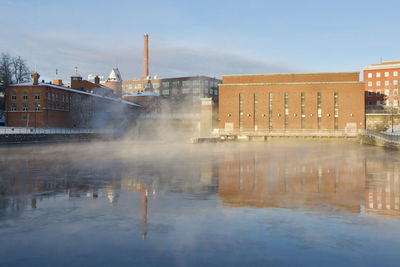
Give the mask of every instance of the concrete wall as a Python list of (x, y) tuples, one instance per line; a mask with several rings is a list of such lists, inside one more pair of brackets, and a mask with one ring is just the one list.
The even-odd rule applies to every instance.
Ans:
[[(366, 129), (380, 131), (387, 131), (385, 130), (391, 129), (392, 123), (392, 115), (390, 114), (366, 114)], [(393, 125), (396, 126), (400, 125), (400, 115), (393, 115)]]

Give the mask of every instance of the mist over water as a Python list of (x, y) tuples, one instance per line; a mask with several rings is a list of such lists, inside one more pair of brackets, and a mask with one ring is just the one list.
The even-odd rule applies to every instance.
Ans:
[(400, 246), (400, 193), (398, 152), (388, 151), (375, 147), (363, 146), (353, 142), (278, 141), (261, 143), (246, 143), (192, 144), (172, 139), (150, 140), (145, 138), (134, 141), (127, 138), (121, 141), (68, 144), (0, 147), (0, 265), (44, 266), (65, 265), (156, 265), (179, 266), (230, 265), (236, 266), (251, 265), (325, 265), (351, 265), (374, 266), (380, 263), (395, 266)]

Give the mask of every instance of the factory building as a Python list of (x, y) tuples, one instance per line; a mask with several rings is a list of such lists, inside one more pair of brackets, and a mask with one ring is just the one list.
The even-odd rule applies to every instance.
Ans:
[(366, 106), (371, 108), (378, 107), (398, 107), (399, 103), (399, 85), (400, 61), (394, 61), (390, 62), (384, 62), (380, 64), (372, 64), (367, 66), (363, 68), (363, 73), (365, 84), (365, 100)]
[(175, 107), (175, 111), (182, 111), (181, 107), (188, 112), (199, 112), (200, 108), (200, 98), (213, 98), (214, 103), (218, 104), (218, 85), (222, 81), (215, 78), (204, 76), (174, 77), (176, 78), (158, 78), (149, 76), (149, 60), (148, 35), (144, 34), (144, 41), (143, 66), (143, 73), (140, 79), (131, 79), (122, 82), (122, 87), (123, 93), (128, 95), (137, 92), (152, 91), (161, 96), (163, 100), (165, 100)]
[(358, 71), (348, 73), (319, 73), (297, 74), (268, 74), (246, 75), (225, 75), (219, 87), (219, 127), (221, 131), (238, 132), (278, 131), (282, 132), (299, 131), (345, 131), (354, 132), (365, 128), (364, 105), (364, 83), (360, 82)]
[(97, 90), (113, 90), (97, 84), (85, 81), (78, 75), (71, 76), (71, 88), (62, 86), (62, 80), (57, 80), (52, 83), (39, 82), (39, 74), (35, 72), (33, 75), (33, 82), (21, 84), (12, 84), (6, 88), (6, 126), (23, 127), (63, 127), (86, 128), (119, 127), (127, 124), (129, 120), (134, 120), (142, 108), (138, 105), (132, 103), (118, 98), (96, 93)]

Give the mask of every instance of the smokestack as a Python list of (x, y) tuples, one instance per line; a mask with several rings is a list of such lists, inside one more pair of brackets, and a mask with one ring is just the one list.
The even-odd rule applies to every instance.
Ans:
[(148, 58), (148, 34), (145, 34), (144, 37), (144, 50), (143, 67), (143, 74), (141, 79), (144, 80), (149, 76)]

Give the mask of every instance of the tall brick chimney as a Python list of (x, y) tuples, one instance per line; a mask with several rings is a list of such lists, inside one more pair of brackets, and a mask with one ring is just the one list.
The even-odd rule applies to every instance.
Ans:
[(144, 37), (144, 50), (143, 67), (143, 74), (141, 78), (143, 80), (145, 80), (149, 75), (148, 58), (148, 34), (145, 34)]
[(100, 80), (99, 76), (96, 75), (94, 79), (94, 83), (96, 84), (100, 84)]
[(32, 75), (33, 81), (33, 85), (38, 85), (40, 76), (37, 72), (34, 72)]

